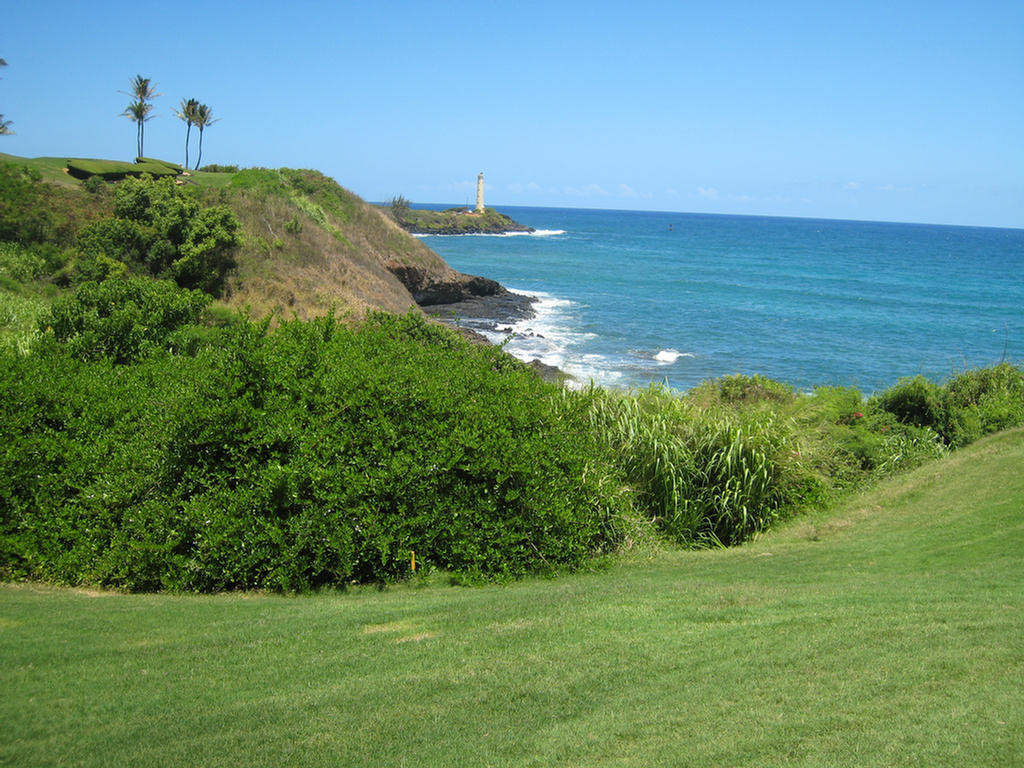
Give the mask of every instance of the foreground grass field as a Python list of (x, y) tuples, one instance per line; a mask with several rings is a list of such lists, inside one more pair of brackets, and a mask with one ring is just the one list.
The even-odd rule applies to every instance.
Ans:
[(1011, 766), (1024, 761), (1024, 430), (996, 435), (862, 495), (828, 514), (800, 520), (749, 545), (726, 551), (652, 553), (602, 572), (500, 587), (455, 588), (433, 585), (294, 598), (246, 595), (204, 597), (130, 596), (27, 585), (0, 586), (0, 765), (646, 766)]

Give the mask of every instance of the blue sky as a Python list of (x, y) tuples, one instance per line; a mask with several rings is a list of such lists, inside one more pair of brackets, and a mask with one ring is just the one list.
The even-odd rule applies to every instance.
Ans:
[(0, 151), (24, 156), (135, 157), (135, 127), (121, 113), (131, 77), (141, 73), (158, 83), (155, 117), (146, 127), (146, 155), (183, 160), (185, 127), (171, 112), (181, 99), (196, 97), (222, 118), (205, 133), (203, 163), (319, 168), (370, 201), (402, 194), (416, 202), (471, 202), (478, 170), (486, 173), (488, 203), (777, 215), (1024, 227), (1024, 2), (1000, 2), (644, 2), (341, 2), (235, 3), (57, 2), (9, 0), (0, 32), (0, 54), (9, 64), (0, 73), (0, 109), (17, 135), (0, 139)]

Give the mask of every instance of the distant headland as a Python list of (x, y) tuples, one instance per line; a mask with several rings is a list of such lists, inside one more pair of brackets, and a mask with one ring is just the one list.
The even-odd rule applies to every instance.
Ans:
[(479, 173), (477, 181), (476, 206), (472, 209), (461, 207), (455, 207), (440, 211), (412, 209), (408, 200), (402, 196), (394, 197), (386, 209), (397, 224), (410, 233), (420, 235), (506, 234), (511, 233), (528, 233), (536, 231), (532, 228), (521, 224), (491, 208), (484, 206), (483, 173)]

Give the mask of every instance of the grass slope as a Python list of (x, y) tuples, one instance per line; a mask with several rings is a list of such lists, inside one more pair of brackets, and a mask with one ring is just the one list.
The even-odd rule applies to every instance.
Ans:
[[(375, 308), (402, 314), (416, 306), (411, 294), (389, 268), (396, 264), (418, 269), (440, 280), (451, 280), (459, 276), (440, 257), (393, 222), (378, 206), (373, 206), (317, 171), (282, 169), (246, 169), (238, 173), (190, 172), (184, 183), (196, 191), (205, 204), (225, 204), (233, 210), (242, 227), (242, 241), (236, 253), (237, 269), (230, 275), (223, 302), (237, 310), (248, 310), (257, 317), (279, 312), (285, 317), (311, 318), (333, 312), (358, 318)], [(60, 187), (72, 203), (91, 211), (113, 195), (108, 187), (104, 196), (89, 195), (82, 182), (66, 173), (67, 158), (26, 158), (0, 153), (0, 161), (37, 170), (44, 182)]]
[(292, 598), (243, 595), (208, 597), (128, 596), (27, 585), (0, 586), (0, 763), (7, 765), (202, 765), (816, 766), (1020, 766), (1024, 748), (1024, 461), (1024, 429), (996, 435), (859, 496), (832, 512), (800, 520), (745, 547), (722, 551), (653, 553), (601, 573), (475, 589), (409, 588)]

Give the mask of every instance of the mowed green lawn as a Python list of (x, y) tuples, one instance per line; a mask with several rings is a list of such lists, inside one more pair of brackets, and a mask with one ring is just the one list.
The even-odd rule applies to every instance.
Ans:
[(28, 585), (0, 585), (0, 765), (285, 766), (1011, 766), (1024, 764), (1024, 430), (998, 435), (868, 493), (821, 517), (797, 522), (734, 551), (649, 553), (599, 573), (476, 589), (435, 585), (299, 597), (232, 595), (207, 597), (129, 596)]

